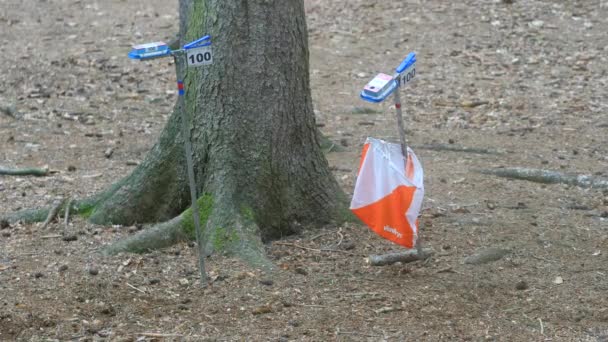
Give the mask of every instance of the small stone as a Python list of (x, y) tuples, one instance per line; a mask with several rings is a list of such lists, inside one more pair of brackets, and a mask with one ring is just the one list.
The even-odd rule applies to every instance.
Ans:
[(72, 235), (64, 235), (62, 239), (62, 240), (68, 242), (75, 241), (79, 238), (75, 235), (71, 234)]
[(352, 241), (343, 241), (340, 245), (339, 247), (343, 250), (351, 250), (355, 249), (356, 246), (354, 242)]
[(563, 283), (564, 281), (562, 277), (560, 276), (556, 276), (553, 282), (553, 283), (558, 285)]
[(186, 278), (183, 278), (179, 279), (179, 284), (183, 286), (188, 286), (189, 284), (189, 280)]
[(64, 271), (68, 270), (68, 265), (62, 264), (64, 265), (59, 266), (58, 271), (61, 272), (66, 272)]
[(544, 21), (540, 20), (534, 20), (528, 24), (530, 27), (535, 28), (542, 28), (544, 25)]
[(263, 279), (265, 280), (260, 280), (259, 283), (263, 285), (270, 286), (271, 286), (275, 283), (273, 281), (268, 279)]
[(112, 306), (108, 305), (104, 305), (101, 309), (100, 312), (105, 315), (111, 316), (115, 316), (116, 315), (116, 311), (115, 310)]
[(99, 274), (99, 270), (97, 268), (91, 267), (93, 268), (89, 268), (88, 271), (89, 274), (95, 276)]
[(521, 280), (517, 282), (515, 287), (516, 287), (517, 290), (525, 290), (529, 287), (527, 282), (523, 280)]
[(103, 325), (103, 324), (101, 321), (101, 320), (96, 319), (91, 322), (83, 321), (83, 325), (85, 325), (86, 329), (86, 331), (92, 334), (94, 334), (101, 330)]
[(510, 253), (510, 251), (506, 249), (491, 247), (493, 248), (488, 248), (476, 251), (473, 255), (469, 256), (464, 259), (464, 264), (469, 264), (476, 265), (483, 264), (499, 260), (506, 255)]
[(111, 147), (109, 148), (104, 152), (104, 156), (108, 159), (111, 158), (114, 152), (114, 148)]
[(270, 313), (273, 311), (271, 306), (269, 305), (262, 305), (264, 306), (260, 306), (252, 310), (252, 314), (257, 315)]

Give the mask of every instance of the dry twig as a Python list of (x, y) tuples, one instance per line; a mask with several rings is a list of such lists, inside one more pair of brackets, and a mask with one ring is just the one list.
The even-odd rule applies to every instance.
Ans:
[(293, 243), (281, 242), (275, 242), (272, 244), (279, 245), (295, 247), (300, 249), (313, 251), (320, 252), (337, 252), (350, 255), (353, 256), (363, 256), (361, 255), (342, 250), (334, 249), (320, 249), (307, 247), (298, 245)]
[(140, 333), (134, 334), (138, 336), (149, 337), (159, 338), (174, 337), (182, 337), (185, 335), (179, 334), (169, 334), (157, 333), (143, 332), (145, 333)]
[(127, 282), (126, 285), (133, 289), (145, 294), (147, 293), (143, 290), (134, 286)]

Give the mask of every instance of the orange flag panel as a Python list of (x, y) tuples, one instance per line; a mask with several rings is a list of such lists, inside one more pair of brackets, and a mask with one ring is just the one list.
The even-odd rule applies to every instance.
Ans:
[(384, 198), (367, 206), (352, 210), (354, 214), (358, 217), (380, 236), (402, 246), (409, 248), (413, 248), (414, 235), (415, 227), (411, 227), (407, 219), (405, 214), (411, 205), (416, 187), (400, 186), (390, 194)]

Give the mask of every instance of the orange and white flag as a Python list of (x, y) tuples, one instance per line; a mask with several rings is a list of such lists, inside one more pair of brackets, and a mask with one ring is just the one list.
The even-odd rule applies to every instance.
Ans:
[(400, 245), (410, 248), (415, 246), (418, 233), (418, 215), (421, 208), (424, 195), (423, 176), (422, 166), (412, 150), (408, 147), (408, 157), (406, 163), (402, 154), (400, 145), (373, 138), (368, 138), (363, 149), (358, 176), (350, 208), (360, 219), (379, 235)]

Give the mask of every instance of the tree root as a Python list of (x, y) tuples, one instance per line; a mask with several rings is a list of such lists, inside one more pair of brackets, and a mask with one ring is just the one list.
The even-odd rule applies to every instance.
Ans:
[(383, 266), (393, 264), (397, 262), (407, 263), (422, 260), (424, 260), (429, 257), (433, 254), (433, 250), (429, 248), (423, 248), (421, 256), (416, 249), (408, 250), (404, 252), (384, 254), (382, 255), (370, 255), (368, 258), (368, 263), (373, 266)]
[[(50, 213), (53, 209), (53, 207), (46, 207), (44, 208), (20, 210), (0, 217), (0, 218), (12, 224), (20, 221), (21, 222), (27, 224), (46, 221)], [(88, 216), (98, 201), (98, 197), (92, 197), (90, 198), (71, 202), (70, 210), (72, 214), (79, 214), (88, 217)], [(54, 215), (64, 215), (67, 205), (65, 202), (59, 207), (57, 213)]]
[(65, 199), (62, 198), (62, 199), (58, 201), (53, 205), (46, 218), (41, 228), (42, 229), (46, 229), (46, 228), (51, 221), (56, 217), (61, 209), (65, 203)]
[[(258, 227), (251, 219), (235, 211), (213, 203), (209, 195), (204, 195), (198, 200), (201, 222), (203, 247), (201, 252), (206, 256), (216, 252), (239, 257), (250, 265), (269, 271), (274, 270), (274, 265), (266, 256), (264, 246), (261, 240)], [(136, 235), (127, 238), (123, 238), (102, 250), (105, 255), (114, 255), (121, 252), (138, 253), (143, 253), (172, 246), (177, 243), (194, 240), (193, 220), (190, 208), (169, 221), (154, 225), (145, 229)]]
[(39, 177), (47, 176), (49, 174), (49, 170), (48, 167), (42, 168), (30, 168), (16, 169), (12, 169), (4, 168), (0, 167), (0, 175), (5, 175), (22, 176), (31, 175)]
[(103, 254), (108, 255), (114, 255), (122, 252), (143, 253), (172, 246), (178, 242), (187, 241), (191, 238), (188, 235), (183, 229), (183, 214), (171, 220), (153, 226), (143, 230), (139, 233), (131, 237), (122, 239), (112, 244), (103, 250)]
[(438, 151), (463, 152), (464, 153), (485, 154), (498, 155), (505, 154), (502, 152), (497, 150), (491, 149), (477, 148), (465, 147), (448, 144), (423, 144), (425, 145), (415, 146), (412, 148), (418, 149)]
[(577, 186), (584, 188), (591, 188), (608, 189), (608, 179), (600, 177), (596, 177), (589, 175), (567, 174), (555, 171), (539, 169), (519, 168), (499, 168), (495, 169), (486, 169), (478, 170), (476, 171), (483, 174), (494, 175), (500, 177), (514, 179), (525, 180), (533, 182), (548, 184), (565, 184)]
[(73, 203), (73, 199), (71, 197), (67, 202), (67, 203), (65, 207), (64, 220), (64, 232), (66, 235), (69, 229), (69, 217), (71, 208)]

